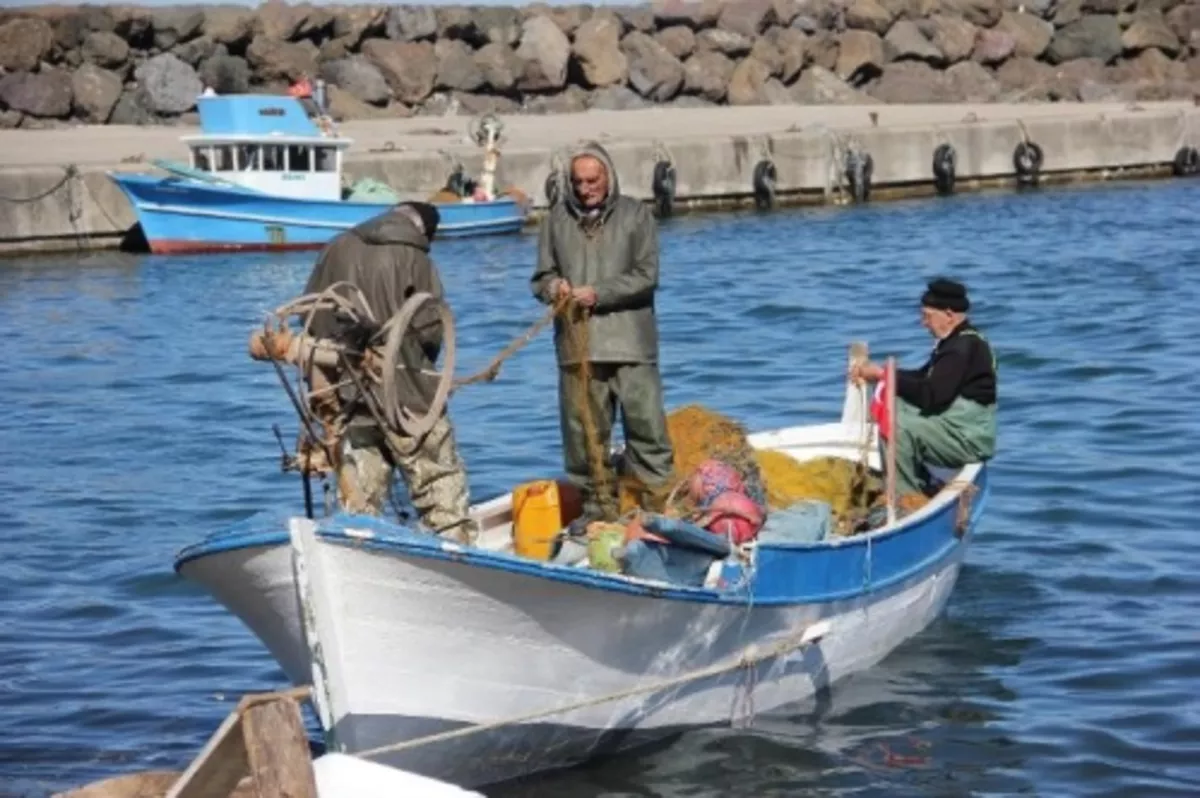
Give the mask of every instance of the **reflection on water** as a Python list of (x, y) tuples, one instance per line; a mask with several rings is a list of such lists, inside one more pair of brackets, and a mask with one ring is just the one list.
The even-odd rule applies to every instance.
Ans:
[[(1188, 399), (1200, 392), (1191, 309), (1200, 299), (1194, 215), (1200, 184), (1178, 182), (832, 209), (676, 219), (663, 224), (660, 314), (668, 405), (702, 402), (760, 429), (828, 418), (840, 411), (846, 346), (856, 338), (918, 365), (931, 343), (915, 321), (923, 279), (940, 272), (960, 276), (971, 286), (975, 317), (994, 342), (1000, 359), (1001, 430), (989, 506), (946, 616), (876, 667), (785, 713), (758, 717), (753, 728), (695, 732), (652, 748), (488, 791), (495, 796), (606, 795), (1193, 795), (1200, 793), (1197, 661), (1200, 555), (1190, 533), (1199, 514), (1200, 430)], [(294, 419), (272, 370), (245, 357), (246, 337), (268, 311), (301, 290), (313, 255), (168, 258), (100, 254), (0, 263), (0, 335), (6, 344), (0, 490), (9, 513), (0, 553), (0, 795), (35, 795), (134, 769), (183, 767), (243, 692), (279, 687), (283, 676), (242, 625), (169, 570), (175, 550), (254, 511), (299, 507), (296, 477), (279, 473), (272, 422), (294, 431)], [(499, 380), (458, 393), (451, 407), (476, 496), (494, 494), (559, 462), (555, 374), (547, 336), (507, 363)], [(460, 374), (474, 371), (541, 313), (527, 292), (535, 237), (439, 243), (436, 252), (459, 325)]]

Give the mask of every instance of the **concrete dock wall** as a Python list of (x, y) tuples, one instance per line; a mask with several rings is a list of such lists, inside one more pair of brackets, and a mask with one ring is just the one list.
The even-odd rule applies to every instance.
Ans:
[(0, 8), (0, 126), (39, 129), (77, 122), (126, 125), (190, 123), (197, 95), (207, 86), (222, 94), (279, 91), (305, 76), (328, 82), (333, 115), (340, 120), (439, 115), (456, 106), (466, 113), (556, 113), (655, 106), (752, 106), (770, 104), (1073, 101), (1190, 99), (1200, 88), (1200, 0), (1029, 0), (676, 0), (603, 6), (530, 3), (516, 6), (329, 5), (270, 1), (256, 7), (95, 5)]
[[(651, 200), (655, 161), (668, 158), (676, 173), (676, 207), (717, 207), (749, 202), (753, 195), (754, 166), (766, 158), (776, 166), (778, 203), (846, 201), (848, 185), (844, 172), (846, 152), (854, 151), (871, 156), (873, 198), (933, 192), (933, 151), (941, 144), (950, 144), (957, 154), (956, 189), (1017, 182), (1013, 151), (1023, 140), (1038, 144), (1043, 154), (1040, 179), (1096, 179), (1169, 173), (1180, 150), (1200, 147), (1200, 109), (1192, 103), (1043, 105), (768, 107), (590, 112), (545, 118), (522, 116), (506, 117), (499, 185), (519, 188), (538, 207), (546, 206), (545, 180), (576, 141), (598, 138), (613, 155), (624, 193)], [(176, 138), (187, 130), (131, 128), (125, 136), (110, 127), (38, 132), (0, 131), (0, 252), (118, 246), (136, 221), (125, 199), (105, 173), (106, 169), (154, 171), (146, 162), (158, 157), (181, 158), (184, 151)], [(471, 174), (481, 166), (480, 150), (466, 140), (467, 120), (462, 116), (348, 123), (342, 131), (357, 141), (346, 169), (352, 178), (375, 177), (413, 198), (426, 198), (443, 185), (455, 160)], [(80, 158), (67, 165), (54, 165), (55, 152)]]

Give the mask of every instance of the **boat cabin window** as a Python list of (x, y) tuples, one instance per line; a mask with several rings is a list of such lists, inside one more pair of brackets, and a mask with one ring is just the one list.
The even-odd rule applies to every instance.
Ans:
[(201, 171), (213, 171), (211, 153), (210, 149), (206, 147), (191, 147), (192, 168)]
[(259, 145), (255, 144), (239, 145), (237, 149), (238, 161), (237, 166), (240, 171), (257, 171), (261, 169), (260, 158), (261, 151)]
[(234, 148), (228, 145), (218, 146), (213, 148), (215, 159), (215, 171), (234, 171)]
[(285, 167), (285, 148), (281, 145), (264, 145), (262, 148), (262, 169), (265, 171), (283, 171)]
[(306, 172), (311, 171), (310, 157), (311, 155), (311, 147), (300, 145), (292, 145), (288, 147), (288, 170), (295, 172)]
[(337, 170), (337, 151), (335, 147), (316, 147), (314, 153), (314, 171), (323, 172), (333, 172)]

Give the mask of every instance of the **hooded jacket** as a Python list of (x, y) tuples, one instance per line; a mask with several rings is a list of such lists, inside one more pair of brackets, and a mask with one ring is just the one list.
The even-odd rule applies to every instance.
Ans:
[[(554, 301), (549, 289), (555, 278), (566, 279), (573, 288), (592, 286), (598, 296), (589, 325), (590, 359), (594, 362), (657, 363), (659, 347), (654, 297), (659, 277), (657, 224), (648, 208), (640, 201), (620, 194), (617, 173), (606, 150), (596, 142), (589, 142), (571, 155), (570, 163), (581, 154), (596, 157), (608, 172), (609, 192), (594, 218), (590, 218), (569, 186), (549, 213), (541, 226), (537, 265), (530, 281), (534, 296), (548, 305)], [(576, 364), (566, 347), (564, 325), (557, 321), (554, 332), (559, 365)]]
[[(304, 293), (317, 293), (339, 281), (349, 282), (361, 290), (377, 321), (381, 325), (397, 312), (413, 293), (426, 292), (439, 299), (443, 297), (443, 289), (437, 270), (428, 256), (430, 241), (420, 228), (404, 214), (392, 209), (368, 220), (336, 237), (322, 252), (307, 282)], [(415, 316), (409, 334), (401, 345), (401, 362), (407, 367), (396, 374), (397, 394), (401, 405), (418, 414), (426, 413), (437, 388), (437, 379), (418, 372), (433, 370), (442, 345), (442, 325), (435, 307), (426, 303)], [(311, 330), (315, 336), (344, 340), (353, 339), (356, 333), (337, 321), (330, 311), (315, 314)], [(371, 417), (360, 414), (357, 423)], [(346, 396), (354, 394), (347, 388)]]

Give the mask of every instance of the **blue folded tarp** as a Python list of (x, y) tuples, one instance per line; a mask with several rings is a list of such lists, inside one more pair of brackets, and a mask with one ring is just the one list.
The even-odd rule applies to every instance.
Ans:
[(643, 526), (647, 531), (667, 539), (673, 544), (688, 549), (707, 553), (715, 558), (723, 558), (732, 554), (732, 546), (727, 538), (710, 532), (688, 521), (656, 514), (646, 514), (643, 519)]
[(650, 513), (642, 519), (646, 531), (667, 539), (669, 543), (644, 540), (630, 541), (620, 558), (623, 573), (632, 576), (683, 585), (699, 586), (703, 584), (710, 566), (715, 560), (727, 557), (732, 553), (732, 547), (727, 539), (686, 521)]

